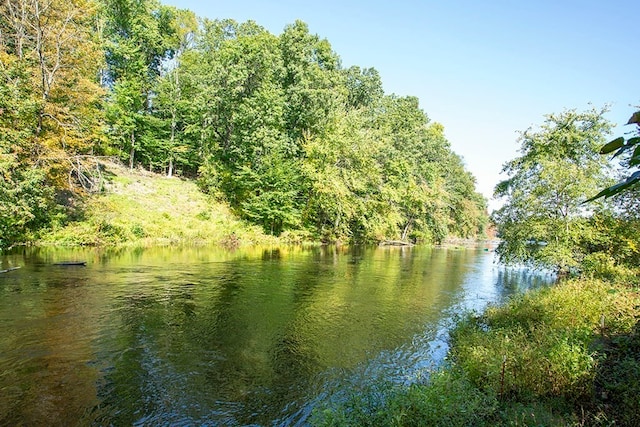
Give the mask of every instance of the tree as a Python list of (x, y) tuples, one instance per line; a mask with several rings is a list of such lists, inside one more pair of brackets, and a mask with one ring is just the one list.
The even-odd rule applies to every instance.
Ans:
[(168, 128), (168, 139), (165, 134), (156, 135), (160, 147), (159, 160), (166, 165), (167, 176), (172, 177), (176, 163), (189, 167), (193, 166), (186, 155), (190, 148), (184, 139), (184, 130), (185, 120), (184, 116), (185, 102), (194, 102), (190, 99), (186, 100), (182, 95), (183, 90), (181, 58), (192, 46), (197, 28), (196, 18), (192, 11), (176, 10), (173, 23), (179, 42), (173, 60), (168, 62), (162, 75), (156, 87), (156, 96), (153, 105), (153, 112)]
[(278, 235), (286, 229), (298, 229), (301, 225), (300, 180), (299, 163), (279, 153), (271, 151), (262, 156), (250, 167), (246, 166), (241, 168), (236, 175), (245, 196), (240, 207), (240, 212), (242, 216), (262, 226), (265, 232), (274, 235)]
[(383, 177), (378, 159), (383, 141), (363, 125), (363, 115), (357, 112), (335, 111), (329, 119), (328, 124), (319, 135), (306, 134), (303, 144), (303, 152), (302, 169), (305, 180), (307, 202), (305, 210), (305, 219), (316, 231), (323, 240), (381, 240), (390, 234), (390, 228), (396, 227), (395, 220), (389, 211), (391, 207), (389, 203), (384, 203), (381, 192)]
[(297, 21), (285, 28), (279, 39), (280, 51), (283, 63), (283, 74), (281, 83), (287, 100), (284, 116), (287, 135), (294, 144), (302, 143), (304, 134), (317, 135), (327, 123), (333, 111), (344, 103), (346, 92), (340, 70), (340, 61), (338, 56), (332, 49), (328, 41), (310, 33), (307, 24), (301, 21)]
[(48, 224), (55, 210), (54, 199), (54, 189), (47, 183), (44, 171), (37, 169), (23, 169), (13, 162), (11, 156), (0, 152), (0, 249), (7, 248), (18, 242), (22, 242), (29, 238), (29, 233)]
[[(151, 114), (157, 81), (162, 72), (163, 63), (173, 58), (182, 41), (181, 27), (176, 22), (180, 14), (176, 8), (162, 5), (156, 0), (103, 0), (105, 49), (107, 66), (105, 82), (112, 90), (107, 111), (111, 137), (118, 142), (123, 158), (128, 158), (130, 168), (133, 168), (137, 155), (154, 157), (144, 150), (153, 151), (157, 139), (153, 136), (157, 126), (148, 119)], [(144, 141), (150, 143), (153, 147), (145, 147)]]
[(103, 93), (99, 87), (96, 76), (101, 63), (99, 46), (92, 34), (97, 10), (94, 2), (85, 0), (59, 2), (48, 0), (5, 0), (0, 7), (0, 49), (3, 53), (2, 64), (4, 76), (10, 78), (2, 82), (17, 88), (23, 98), (18, 102), (29, 106), (33, 113), (21, 118), (21, 125), (33, 130), (28, 142), (30, 155), (33, 161), (49, 163), (52, 174), (57, 170), (65, 172), (66, 158), (74, 154), (90, 152), (101, 139), (100, 129), (102, 117), (98, 107)]
[(33, 231), (48, 224), (58, 211), (55, 207), (55, 193), (75, 186), (72, 164), (77, 164), (81, 155), (90, 154), (98, 150), (103, 139), (101, 129), (103, 117), (100, 107), (103, 93), (96, 80), (101, 63), (99, 45), (94, 35), (97, 11), (95, 2), (85, 0), (55, 1), (47, 0), (3, 0), (0, 4), (0, 248), (25, 240)]
[(347, 108), (375, 108), (380, 102), (384, 95), (381, 78), (377, 70), (373, 68), (368, 68), (362, 69), (357, 66), (353, 66), (343, 71), (347, 92)]
[(503, 207), (494, 213), (493, 219), (497, 225), (502, 241), (497, 250), (501, 260), (508, 263), (520, 262), (542, 267), (554, 268), (560, 272), (567, 272), (576, 265), (585, 254), (578, 243), (586, 232), (587, 218), (600, 206), (586, 207), (581, 203), (602, 182), (607, 178), (607, 165), (597, 152), (611, 129), (611, 125), (603, 116), (608, 109), (604, 108), (599, 110), (593, 109), (583, 112), (568, 110), (558, 114), (547, 115), (544, 124), (538, 129), (528, 129), (520, 136), (521, 156), (505, 164), (502, 171), (510, 176), (495, 187), (495, 195), (506, 199)]

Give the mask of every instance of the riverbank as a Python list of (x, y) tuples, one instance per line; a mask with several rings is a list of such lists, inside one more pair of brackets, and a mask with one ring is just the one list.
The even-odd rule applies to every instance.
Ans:
[[(48, 228), (31, 237), (28, 243), (43, 246), (141, 246), (145, 247), (163, 245), (216, 245), (228, 248), (255, 245), (302, 244), (321, 244), (307, 231), (285, 231), (278, 237), (266, 234), (261, 227), (240, 219), (232, 212), (229, 205), (203, 193), (195, 181), (176, 177), (169, 177), (138, 169), (131, 170), (123, 165), (107, 160), (100, 164), (104, 169), (100, 192), (70, 199), (69, 204), (75, 206)], [(450, 237), (441, 242), (444, 247), (476, 248), (480, 247), (493, 248), (497, 244), (495, 240), (481, 240)]]
[(503, 306), (490, 308), (484, 313), (463, 317), (451, 334), (451, 349), (445, 366), (409, 386), (377, 384), (375, 390), (357, 391), (346, 401), (316, 410), (312, 421), (314, 425), (329, 426), (421, 426), (425, 425), (458, 426), (534, 425), (555, 426), (635, 426), (640, 425), (640, 297), (637, 278), (633, 283), (616, 283), (592, 279), (573, 279), (552, 287), (531, 291), (515, 298)]
[(264, 234), (261, 229), (238, 219), (230, 210), (228, 206), (202, 193), (194, 181), (175, 177), (171, 178), (139, 170), (131, 170), (115, 163), (106, 163), (105, 179), (102, 192), (86, 196), (80, 214), (71, 221), (56, 225), (42, 233), (36, 241), (38, 245), (89, 246), (113, 246), (117, 245), (140, 246), (199, 244), (214, 244), (226, 247), (233, 247), (258, 244), (273, 244), (279, 239)]

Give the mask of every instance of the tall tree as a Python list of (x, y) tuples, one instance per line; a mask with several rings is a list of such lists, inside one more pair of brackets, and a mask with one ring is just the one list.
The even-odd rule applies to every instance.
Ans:
[(341, 83), (340, 64), (339, 57), (332, 49), (328, 41), (310, 33), (307, 24), (301, 21), (297, 21), (285, 28), (279, 39), (284, 71), (282, 78), (282, 84), (287, 101), (284, 115), (287, 134), (294, 144), (301, 144), (304, 133), (318, 134), (327, 123), (332, 112), (343, 103), (346, 92), (344, 87)]
[(186, 108), (185, 103), (193, 102), (192, 98), (187, 100), (183, 95), (183, 89), (181, 59), (186, 52), (193, 47), (194, 39), (198, 27), (195, 15), (191, 11), (183, 10), (176, 10), (173, 22), (179, 42), (172, 61), (168, 61), (164, 71), (156, 87), (156, 96), (153, 108), (154, 115), (163, 121), (164, 127), (168, 127), (168, 138), (161, 133), (158, 145), (160, 149), (159, 160), (166, 165), (167, 176), (172, 177), (176, 163), (189, 168), (193, 166), (186, 155), (190, 148), (184, 140), (184, 129), (185, 123), (184, 112)]
[(304, 153), (302, 164), (307, 190), (306, 221), (314, 227), (321, 238), (327, 240), (368, 240), (383, 239), (389, 232), (389, 223), (395, 225), (384, 212), (390, 208), (389, 203), (385, 204), (380, 196), (380, 190), (382, 182), (382, 170), (377, 158), (381, 149), (382, 140), (376, 138), (372, 131), (363, 126), (363, 115), (356, 112), (340, 112), (336, 111), (328, 124), (320, 135), (307, 134), (303, 146)]
[(101, 114), (98, 107), (102, 94), (97, 81), (97, 72), (101, 63), (99, 47), (93, 33), (97, 8), (91, 0), (77, 0), (62, 2), (47, 0), (5, 0), (0, 7), (1, 16), (0, 45), (4, 53), (3, 70), (10, 79), (7, 83), (23, 87), (18, 91), (25, 97), (20, 102), (31, 105), (35, 114), (29, 115), (34, 121), (29, 123), (23, 121), (23, 125), (33, 130), (33, 138), (29, 140), (31, 155), (37, 160), (64, 159), (69, 154), (80, 153), (90, 151), (100, 139)]
[(362, 69), (356, 65), (344, 70), (345, 85), (347, 92), (347, 101), (346, 99), (347, 108), (373, 108), (379, 105), (384, 95), (381, 78), (377, 70), (373, 68), (368, 68)]
[(164, 62), (171, 59), (180, 46), (181, 40), (180, 28), (176, 23), (178, 12), (175, 8), (162, 5), (157, 0), (103, 0), (105, 21), (104, 32), (107, 66), (105, 83), (113, 90), (107, 110), (111, 135), (119, 144), (123, 157), (128, 158), (130, 169), (135, 165), (136, 157), (140, 152), (144, 157), (146, 148), (153, 151), (154, 147), (146, 147), (141, 143), (146, 140), (153, 144), (156, 140), (152, 133), (158, 128), (147, 120), (151, 113), (157, 80), (161, 73)]
[[(280, 83), (283, 67), (277, 38), (253, 22), (241, 24), (229, 20), (225, 21), (205, 21), (203, 34), (198, 43), (198, 51), (185, 58), (185, 73), (190, 75), (189, 85), (195, 88), (195, 107), (190, 116), (191, 125), (186, 128), (189, 134), (200, 139), (204, 156), (201, 181), (211, 190), (219, 190), (227, 199), (240, 215), (263, 225), (266, 231), (277, 234), (297, 221), (298, 203), (296, 195), (300, 188), (295, 183), (295, 147), (284, 131), (285, 95)], [(286, 165), (291, 173), (286, 174)]]
[(586, 208), (582, 203), (607, 177), (607, 166), (597, 152), (611, 130), (611, 125), (603, 116), (607, 109), (581, 111), (569, 110), (547, 116), (540, 129), (528, 129), (520, 136), (521, 156), (505, 164), (502, 170), (510, 177), (496, 185), (495, 196), (505, 198), (505, 205), (492, 216), (498, 227), (502, 241), (497, 251), (502, 261), (509, 262), (523, 262), (556, 269), (565, 272), (576, 266), (584, 254), (580, 249), (579, 242), (585, 233), (586, 219), (597, 206)]
[(100, 66), (99, 46), (93, 34), (97, 9), (93, 1), (79, 0), (60, 2), (48, 0), (3, 0), (0, 4), (0, 246), (5, 247), (27, 238), (31, 232), (47, 224), (56, 212), (54, 195), (57, 191), (74, 184), (73, 171), (79, 155), (91, 153), (101, 142), (102, 113), (100, 107), (102, 92), (97, 81), (97, 72)]

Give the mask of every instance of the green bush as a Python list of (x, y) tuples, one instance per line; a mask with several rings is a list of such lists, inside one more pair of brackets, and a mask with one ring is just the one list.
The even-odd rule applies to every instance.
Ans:
[(8, 160), (9, 156), (0, 156), (0, 249), (5, 248), (17, 243), (22, 243), (30, 239), (32, 233), (48, 225), (59, 212), (54, 203), (54, 192), (52, 187), (48, 185), (43, 172), (36, 169), (29, 169), (21, 170)]
[(132, 224), (130, 228), (131, 233), (135, 236), (135, 237), (140, 238), (146, 237), (147, 233), (145, 231), (143, 226), (139, 224)]

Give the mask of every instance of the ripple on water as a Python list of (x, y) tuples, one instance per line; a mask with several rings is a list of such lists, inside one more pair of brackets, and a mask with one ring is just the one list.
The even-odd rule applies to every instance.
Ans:
[[(382, 379), (401, 385), (419, 380), (446, 355), (448, 327), (459, 310), (480, 307), (521, 289), (525, 277), (515, 272), (502, 272), (492, 267), (492, 257), (479, 252), (416, 248), (408, 250), (353, 248), (316, 248), (309, 250), (269, 250), (253, 253), (208, 253), (203, 248), (170, 250), (166, 248), (98, 255), (90, 250), (74, 254), (90, 261), (81, 270), (47, 269), (44, 262), (21, 269), (18, 274), (0, 283), (0, 380), (0, 412), (12, 414), (1, 421), (10, 424), (66, 424), (74, 418), (101, 425), (303, 425), (315, 407), (366, 389), (375, 390)], [(8, 259), (2, 263), (14, 265), (18, 260)]]

